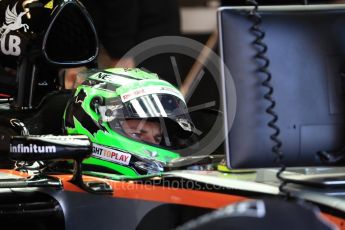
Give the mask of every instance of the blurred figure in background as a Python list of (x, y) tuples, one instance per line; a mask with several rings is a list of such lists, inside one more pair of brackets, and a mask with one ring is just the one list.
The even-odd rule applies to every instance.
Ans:
[[(123, 67), (131, 68), (136, 66), (134, 58), (128, 58), (119, 62), (119, 61), (124, 54), (136, 45), (146, 40), (159, 36), (180, 35), (180, 22), (179, 9), (177, 0), (96, 0), (80, 0), (84, 5), (90, 14), (95, 24), (101, 44), (100, 53), (98, 59), (98, 68)], [(166, 66), (171, 59), (154, 58), (145, 66), (140, 66), (145, 68), (152, 72), (156, 72), (164, 78)], [(74, 79), (79, 72), (87, 69), (84, 67), (79, 68), (66, 69), (65, 75), (66, 79)], [(67, 88), (73, 84), (67, 81), (65, 85)]]

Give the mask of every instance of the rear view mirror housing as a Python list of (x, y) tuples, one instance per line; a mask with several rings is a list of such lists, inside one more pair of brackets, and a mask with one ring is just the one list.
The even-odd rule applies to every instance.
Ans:
[(52, 1), (46, 0), (20, 1), (14, 0), (2, 0), (0, 6), (0, 46), (0, 61), (2, 65), (14, 69), (18, 69), (18, 63), (25, 57), (30, 57), (32, 63), (45, 62), (64, 67), (69, 67), (85, 65), (93, 61), (98, 56), (98, 39), (94, 25), (89, 15), (83, 5), (78, 0), (56, 0)]
[(44, 36), (42, 46), (43, 57), (50, 63), (57, 65), (70, 66), (76, 66), (88, 64), (96, 58), (98, 53), (98, 39), (95, 28), (87, 12), (83, 6), (77, 2), (71, 1), (63, 1), (59, 6), (54, 9), (50, 24), (49, 25)]

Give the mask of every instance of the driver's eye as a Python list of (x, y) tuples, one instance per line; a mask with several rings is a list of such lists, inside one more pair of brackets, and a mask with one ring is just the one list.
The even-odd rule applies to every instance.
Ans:
[(131, 133), (131, 136), (136, 139), (140, 139), (141, 138), (141, 134), (139, 133)]
[(159, 136), (155, 137), (155, 139), (156, 143), (160, 143), (162, 139), (162, 136)]

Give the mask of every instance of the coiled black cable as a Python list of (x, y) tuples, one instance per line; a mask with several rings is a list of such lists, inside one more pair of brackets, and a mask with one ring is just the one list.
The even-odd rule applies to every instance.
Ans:
[(262, 18), (258, 12), (258, 3), (254, 0), (247, 0), (247, 4), (248, 3), (254, 7), (249, 14), (250, 19), (254, 22), (250, 30), (254, 34), (255, 38), (253, 43), (258, 52), (255, 57), (259, 64), (257, 71), (262, 74), (266, 76), (261, 85), (268, 89), (267, 93), (265, 93), (264, 98), (269, 102), (269, 106), (266, 109), (266, 113), (270, 115), (273, 118), (268, 122), (268, 126), (275, 132), (269, 137), (274, 143), (272, 151), (275, 155), (275, 162), (280, 165), (280, 169), (277, 173), (277, 178), (283, 182), (279, 187), (280, 191), (289, 194), (283, 189), (286, 183), (284, 179), (281, 175), (285, 170), (285, 166), (280, 162), (283, 158), (282, 147), (282, 142), (279, 138), (280, 130), (277, 124), (278, 116), (274, 110), (276, 103), (273, 97), (274, 90), (270, 82), (272, 78), (272, 76), (269, 70), (270, 61), (265, 55), (267, 51), (268, 47), (263, 41), (265, 36), (265, 32), (260, 28), (262, 22)]
[(257, 48), (258, 52), (254, 57), (261, 63), (258, 69), (258, 71), (266, 76), (266, 80), (265, 78), (261, 85), (268, 89), (268, 92), (263, 96), (270, 104), (266, 110), (266, 113), (273, 117), (268, 123), (268, 126), (274, 130), (274, 133), (269, 138), (276, 144), (272, 147), (272, 151), (276, 156), (275, 160), (278, 164), (282, 160), (283, 156), (281, 149), (282, 145), (282, 141), (278, 138), (280, 133), (280, 129), (277, 125), (278, 117), (274, 110), (276, 103), (272, 96), (273, 96), (274, 89), (270, 83), (272, 76), (268, 69), (270, 62), (268, 58), (265, 55), (267, 51), (267, 45), (262, 41), (265, 36), (265, 32), (261, 30), (260, 25), (262, 21), (261, 17), (258, 12), (258, 3), (254, 0), (246, 0), (250, 3), (254, 5), (254, 9), (250, 11), (250, 16), (254, 23), (250, 30), (251, 30), (256, 37), (255, 41), (253, 43), (256, 48)]

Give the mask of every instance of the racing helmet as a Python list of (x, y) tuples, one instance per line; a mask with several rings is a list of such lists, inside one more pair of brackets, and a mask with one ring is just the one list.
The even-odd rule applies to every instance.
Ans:
[(147, 72), (140, 69), (113, 68), (94, 72), (88, 76), (82, 84), (78, 86), (73, 97), (68, 104), (64, 116), (64, 128), (67, 134), (87, 135), (93, 143), (92, 158), (86, 159), (83, 163), (90, 166), (96, 166), (100, 169), (130, 176), (143, 175), (162, 172), (165, 164), (179, 157), (178, 149), (188, 146), (192, 141), (194, 126), (189, 116), (185, 100), (180, 92), (172, 85), (164, 80), (160, 80), (156, 74)]

